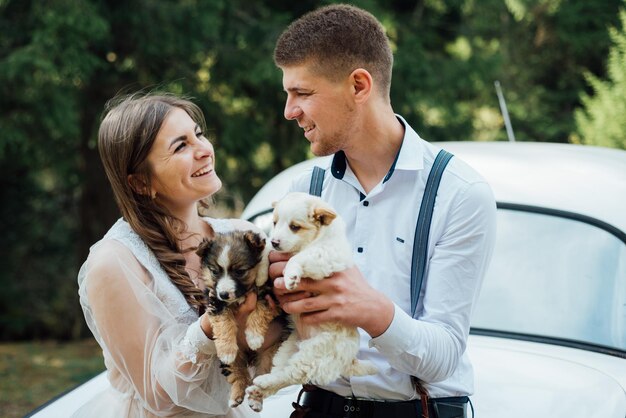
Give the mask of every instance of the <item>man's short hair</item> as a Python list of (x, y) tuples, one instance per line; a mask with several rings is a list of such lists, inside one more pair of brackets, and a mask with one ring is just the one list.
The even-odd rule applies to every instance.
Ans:
[(278, 39), (274, 52), (274, 61), (280, 68), (307, 64), (311, 64), (314, 72), (332, 81), (337, 81), (346, 77), (357, 68), (364, 68), (371, 74), (381, 93), (389, 97), (393, 57), (389, 43), (382, 24), (369, 12), (353, 6), (342, 4), (323, 7), (307, 13), (290, 24)]

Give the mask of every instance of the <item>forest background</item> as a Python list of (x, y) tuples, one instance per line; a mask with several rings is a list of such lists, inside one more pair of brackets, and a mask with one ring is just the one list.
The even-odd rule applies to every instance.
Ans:
[[(203, 109), (219, 156), (218, 171), (226, 187), (216, 196), (216, 211), (236, 217), (253, 194), (277, 172), (310, 156), (299, 127), (283, 119), (284, 98), (280, 72), (271, 61), (275, 40), (291, 20), (330, 1), (237, 0), (0, 0), (0, 247), (0, 341), (75, 341), (90, 337), (78, 303), (76, 275), (90, 247), (119, 216), (97, 154), (96, 135), (105, 101), (122, 92), (162, 90), (188, 95)], [(517, 141), (577, 143), (626, 149), (626, 0), (365, 0), (351, 2), (372, 12), (383, 22), (393, 47), (395, 58), (391, 96), (394, 108), (427, 140), (503, 141), (507, 138), (493, 83), (498, 80), (503, 88)], [(0, 350), (0, 375), (7, 369)]]

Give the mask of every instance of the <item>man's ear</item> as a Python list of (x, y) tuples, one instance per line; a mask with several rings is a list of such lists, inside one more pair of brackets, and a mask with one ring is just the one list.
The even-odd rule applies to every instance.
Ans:
[(138, 175), (134, 174), (128, 174), (127, 179), (128, 183), (134, 192), (141, 195), (148, 196), (152, 196), (153, 194), (151, 190), (149, 190), (148, 186), (145, 180)]
[(356, 68), (350, 75), (350, 81), (352, 85), (355, 102), (362, 102), (366, 101), (369, 97), (373, 89), (373, 85), (374, 81), (370, 73), (366, 70), (362, 68)]

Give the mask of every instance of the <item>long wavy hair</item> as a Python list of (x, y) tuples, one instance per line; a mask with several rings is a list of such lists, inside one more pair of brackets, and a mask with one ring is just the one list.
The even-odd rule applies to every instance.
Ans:
[[(188, 304), (200, 314), (204, 312), (205, 297), (202, 291), (196, 287), (185, 269), (184, 251), (179, 244), (179, 237), (187, 231), (186, 225), (174, 216), (149, 194), (150, 187), (151, 169), (147, 161), (148, 154), (165, 119), (172, 109), (179, 108), (183, 110), (206, 132), (206, 124), (202, 112), (198, 106), (187, 100), (171, 94), (153, 94), (134, 94), (116, 97), (107, 103), (98, 134), (98, 149), (117, 204), (123, 217), (153, 252), (172, 282), (183, 294)], [(138, 188), (130, 183), (129, 178), (131, 174), (142, 186)], [(200, 205), (207, 207), (209, 202), (203, 200)]]

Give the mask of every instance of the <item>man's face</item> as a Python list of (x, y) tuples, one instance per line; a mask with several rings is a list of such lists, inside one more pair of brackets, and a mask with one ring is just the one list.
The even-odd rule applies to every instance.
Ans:
[(283, 87), (287, 95), (284, 113), (285, 118), (289, 120), (295, 120), (304, 131), (304, 135), (311, 144), (311, 150), (315, 156), (323, 156), (333, 154), (340, 150), (344, 150), (350, 145), (350, 134), (354, 126), (355, 117), (354, 104), (351, 100), (352, 88), (347, 77), (342, 81), (334, 82), (312, 72), (309, 65), (304, 64), (297, 66), (283, 67)]

